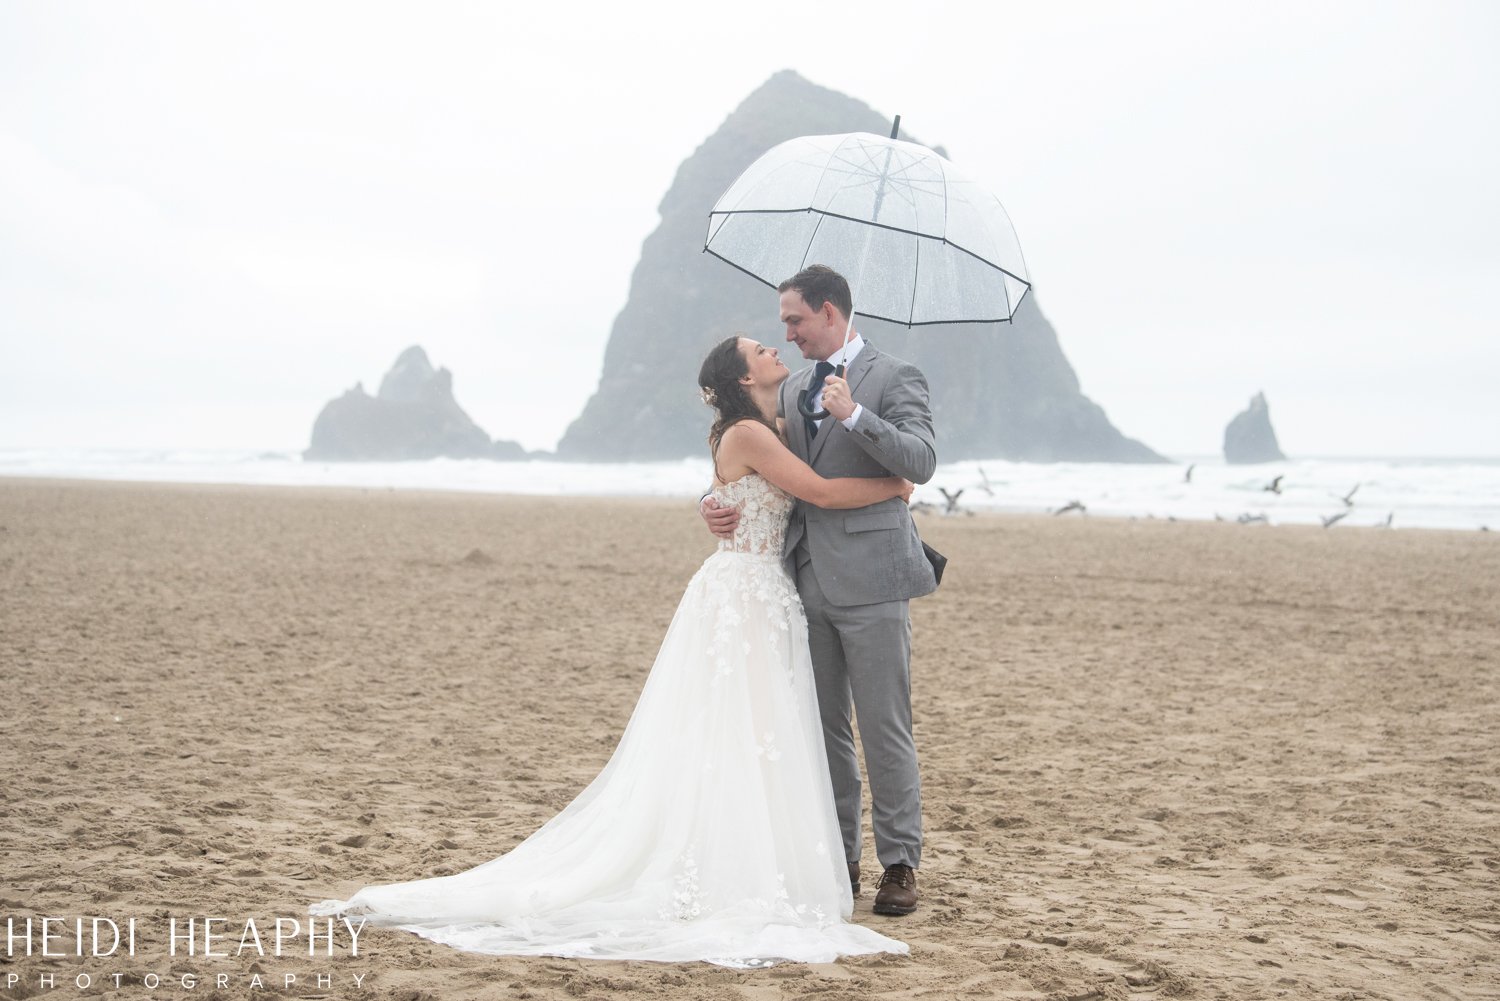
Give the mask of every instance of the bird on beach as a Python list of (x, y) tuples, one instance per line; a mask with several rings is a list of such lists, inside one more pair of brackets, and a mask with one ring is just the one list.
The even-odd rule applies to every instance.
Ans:
[(1326, 517), (1319, 517), (1322, 522), (1322, 527), (1326, 529), (1347, 517), (1349, 511), (1343, 511)]
[(1184, 483), (1192, 483), (1192, 476), (1193, 472), (1196, 467), (1196, 464), (1190, 464), (1186, 469), (1184, 477)]
[(1281, 482), (1285, 476), (1279, 475), (1263, 488), (1263, 490), (1279, 495), (1282, 493)]
[(1394, 513), (1392, 510), (1383, 521), (1376, 523), (1374, 527), (1383, 528), (1388, 528), (1392, 527)]
[(1345, 495), (1331, 495), (1341, 500), (1346, 507), (1353, 507), (1353, 498), (1361, 484), (1357, 482), (1354, 487)]
[(951, 493), (945, 488), (939, 486), (939, 490), (945, 499), (946, 507), (943, 513), (949, 515), (960, 513), (959, 504), (959, 499), (964, 491), (963, 487)]
[(1086, 514), (1087, 508), (1081, 501), (1075, 499), (1070, 501), (1065, 505), (1060, 507), (1052, 512), (1053, 515), (1059, 515), (1076, 510), (1082, 514)]
[(1239, 524), (1270, 523), (1267, 515), (1263, 513), (1253, 514), (1246, 512), (1238, 516), (1237, 520)]
[(985, 491), (988, 496), (994, 496), (994, 491), (991, 482), (982, 467), (978, 467), (978, 472), (982, 481), (976, 486)]

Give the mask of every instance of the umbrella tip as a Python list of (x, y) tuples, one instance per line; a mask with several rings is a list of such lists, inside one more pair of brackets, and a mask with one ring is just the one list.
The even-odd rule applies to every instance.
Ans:
[(893, 124), (891, 129), (890, 138), (895, 140), (898, 136), (899, 129), (900, 125), (901, 117), (898, 113), (894, 118)]

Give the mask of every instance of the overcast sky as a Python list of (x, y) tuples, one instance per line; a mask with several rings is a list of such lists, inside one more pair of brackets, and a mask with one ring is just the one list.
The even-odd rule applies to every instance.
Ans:
[[(490, 434), (550, 449), (596, 385), (609, 330), (675, 168), (767, 77), (784, 67), (866, 102), (948, 153), (1001, 198), (1017, 228), (1038, 296), (1087, 392), (1123, 431), (1168, 454), (1217, 454), (1227, 419), (1264, 389), (1285, 451), (1295, 455), (1500, 455), (1500, 194), (1500, 3), (756, 3), (752, 4), (150, 3), (0, 2), (0, 446), (305, 447), (320, 405), (361, 379), (372, 390), (401, 349), (415, 342), (454, 373), (457, 399)], [(780, 336), (770, 294), (764, 338)]]

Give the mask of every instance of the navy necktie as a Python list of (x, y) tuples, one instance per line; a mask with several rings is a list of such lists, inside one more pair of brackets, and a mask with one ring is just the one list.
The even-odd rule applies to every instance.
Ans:
[[(807, 392), (807, 398), (810, 402), (822, 388), (828, 376), (833, 373), (835, 366), (827, 361), (821, 361), (816, 364), (813, 379)], [(805, 422), (810, 440), (816, 437), (818, 430), (818, 425), (813, 419), (804, 417)]]

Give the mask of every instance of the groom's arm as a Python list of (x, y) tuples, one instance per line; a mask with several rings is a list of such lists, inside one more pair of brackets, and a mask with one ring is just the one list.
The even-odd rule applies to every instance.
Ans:
[(731, 539), (736, 531), (740, 517), (738, 507), (721, 507), (716, 499), (709, 494), (704, 494), (699, 501), (699, 513), (713, 536), (725, 539)]
[(903, 364), (888, 385), (881, 403), (881, 413), (877, 415), (871, 407), (863, 407), (850, 433), (855, 443), (892, 474), (919, 484), (928, 482), (935, 473), (936, 459), (928, 386), (924, 375), (913, 365)]

